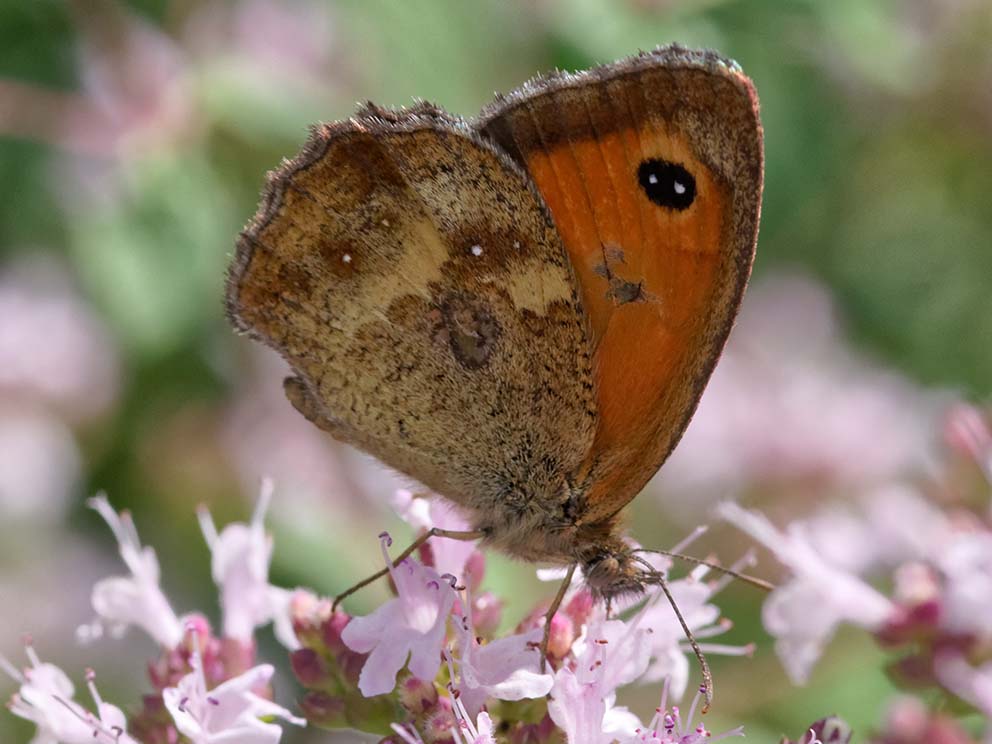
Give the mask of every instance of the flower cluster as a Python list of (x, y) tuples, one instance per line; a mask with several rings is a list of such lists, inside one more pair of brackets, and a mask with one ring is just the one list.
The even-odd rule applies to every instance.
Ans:
[[(540, 744), (565, 738), (572, 744), (623, 742), (696, 742), (714, 736), (693, 721), (701, 699), (698, 693), (686, 716), (667, 701), (681, 699), (688, 685), (690, 666), (685, 635), (662, 592), (653, 592), (610, 617), (577, 578), (569, 588), (560, 609), (551, 617), (546, 659), (540, 653), (548, 606), (534, 607), (508, 635), (498, 636), (502, 608), (498, 598), (480, 590), (486, 561), (473, 546), (451, 540), (435, 540), (425, 546), (419, 561), (409, 557), (393, 566), (390, 536), (380, 535), (383, 559), (396, 595), (367, 616), (350, 617), (327, 600), (299, 594), (291, 607), (294, 627), (303, 647), (293, 653), (293, 669), (308, 692), (301, 705), (311, 724), (331, 728), (350, 726), (385, 735), (394, 743), (493, 742), (493, 726), (498, 724), (507, 741)], [(707, 643), (732, 625), (711, 601), (726, 579), (709, 580), (704, 565), (686, 577), (668, 582), (687, 622), (706, 652), (746, 656), (753, 649)], [(395, 504), (401, 515), (417, 528), (466, 529), (463, 520), (445, 504), (400, 492)], [(647, 725), (617, 701), (617, 690), (633, 683), (661, 683), (664, 689), (661, 704)], [(658, 570), (667, 575), (668, 561), (657, 562)], [(737, 728), (724, 736), (741, 734)]]
[[(25, 670), (1, 658), (0, 666), (19, 686), (9, 710), (37, 725), (36, 744), (103, 742), (107, 744), (245, 741), (275, 744), (283, 733), (275, 719), (333, 729), (353, 728), (379, 735), (390, 744), (495, 744), (497, 738), (517, 744), (612, 744), (689, 744), (743, 735), (741, 726), (715, 736), (697, 721), (703, 687), (684, 711), (678, 704), (688, 688), (692, 668), (683, 629), (660, 590), (606, 609), (576, 575), (549, 621), (547, 604), (536, 606), (505, 635), (502, 600), (483, 588), (486, 559), (473, 544), (437, 538), (397, 562), (388, 533), (379, 535), (382, 559), (394, 596), (368, 615), (353, 617), (309, 591), (277, 588), (267, 580), (273, 547), (263, 525), (273, 488), (265, 483), (252, 522), (217, 528), (204, 508), (198, 514), (223, 612), (219, 635), (201, 614), (178, 615), (161, 589), (157, 554), (141, 542), (129, 513), (117, 513), (103, 496), (89, 502), (111, 528), (129, 574), (98, 581), (91, 594), (96, 618), (77, 633), (84, 643), (137, 626), (158, 643), (161, 652), (148, 666), (151, 689), (131, 716), (100, 698), (92, 670), (85, 674), (93, 710), (75, 699), (75, 688), (61, 668), (43, 661), (29, 641)], [(767, 547), (789, 572), (764, 603), (763, 620), (787, 672), (799, 684), (807, 679), (840, 622), (863, 627), (895, 654), (890, 675), (908, 689), (927, 686), (989, 718), (992, 714), (992, 518), (987, 502), (992, 445), (992, 427), (985, 413), (961, 407), (947, 421), (946, 440), (961, 461), (936, 480), (885, 487), (856, 507), (834, 504), (781, 530), (759, 512), (725, 502), (717, 513)], [(712, 641), (730, 627), (713, 600), (730, 579), (701, 564), (681, 578), (670, 578), (671, 559), (652, 558), (704, 653), (748, 656), (753, 646), (730, 646)], [(874, 744), (974, 744), (974, 738), (950, 716), (909, 696), (893, 701)], [(304, 719), (271, 701), (274, 666), (256, 663), (255, 629), (270, 623), (290, 655), (291, 669), (306, 691), (299, 703)], [(416, 529), (466, 530), (467, 525), (451, 506), (402, 491), (393, 506)], [(650, 683), (661, 687), (660, 703), (647, 723), (617, 700), (627, 685)], [(826, 718), (812, 725), (796, 742), (821, 744), (849, 742), (852, 732), (840, 719)], [(701, 527), (673, 549), (681, 553), (704, 531)], [(880, 591), (870, 579), (890, 576), (891, 592)], [(749, 553), (730, 568), (739, 570), (754, 561)], [(560, 572), (538, 572), (544, 579), (561, 578)]]
[(272, 486), (266, 483), (252, 525), (231, 524), (218, 534), (206, 512), (201, 512), (201, 524), (212, 553), (213, 575), (219, 586), (224, 613), (223, 634), (216, 638), (202, 614), (177, 615), (160, 587), (158, 557), (150, 547), (142, 546), (130, 514), (115, 512), (105, 497), (92, 498), (90, 505), (106, 520), (117, 540), (121, 556), (130, 573), (98, 582), (91, 593), (96, 620), (78, 630), (80, 641), (91, 642), (108, 630), (115, 637), (133, 625), (145, 631), (161, 647), (160, 657), (147, 665), (154, 692), (144, 696), (142, 708), (127, 721), (120, 709), (103, 701), (96, 689), (94, 672), (87, 671), (87, 684), (97, 712), (93, 714), (74, 699), (75, 689), (67, 675), (57, 666), (42, 662), (30, 642), (26, 649), (30, 666), (22, 671), (0, 656), (0, 667), (21, 686), (9, 705), (11, 712), (36, 724), (35, 744), (135, 744), (174, 744), (181, 737), (194, 744), (234, 741), (273, 744), (281, 738), (281, 728), (267, 719), (278, 718), (301, 725), (306, 722), (271, 701), (269, 682), (275, 670), (270, 664), (255, 665), (254, 628), (275, 621), (278, 637), (295, 642), (295, 638), (279, 630), (288, 627), (289, 592), (268, 585), (268, 571), (271, 547), (262, 525)]
[[(60, 668), (41, 660), (31, 642), (27, 646), (28, 667), (22, 670), (3, 658), (0, 665), (20, 686), (8, 707), (37, 726), (36, 743), (205, 744), (236, 741), (276, 744), (284, 732), (274, 719), (332, 729), (357, 729), (381, 736), (384, 744), (495, 744), (497, 739), (515, 744), (643, 744), (696, 744), (744, 735), (742, 726), (714, 735), (698, 719), (705, 688), (701, 686), (685, 709), (678, 704), (690, 686), (692, 652), (679, 621), (661, 590), (605, 608), (576, 575), (549, 621), (547, 603), (536, 606), (505, 634), (502, 600), (483, 588), (486, 560), (474, 544), (437, 538), (396, 562), (389, 534), (379, 535), (382, 559), (394, 595), (368, 615), (354, 617), (307, 590), (276, 588), (267, 580), (273, 545), (263, 525), (273, 488), (265, 483), (252, 522), (217, 528), (205, 508), (198, 513), (223, 614), (218, 635), (200, 613), (177, 614), (161, 588), (156, 552), (141, 543), (130, 514), (116, 512), (102, 495), (89, 502), (114, 532), (128, 574), (101, 580), (91, 591), (95, 620), (78, 631), (84, 643), (137, 626), (158, 643), (161, 652), (148, 666), (151, 690), (130, 715), (100, 698), (92, 671), (86, 671), (93, 711), (75, 699), (74, 685)], [(986, 517), (973, 513), (969, 521), (905, 489), (877, 494), (861, 521), (850, 517), (841, 530), (836, 512), (778, 529), (759, 513), (724, 503), (718, 512), (770, 548), (792, 574), (768, 596), (763, 617), (789, 674), (803, 682), (839, 622), (850, 622), (872, 631), (882, 644), (904, 651), (892, 669), (910, 683), (928, 683), (990, 715), (992, 663), (985, 655), (992, 637), (988, 598), (992, 593)], [(671, 559), (646, 552), (705, 654), (750, 655), (753, 645), (731, 646), (714, 641), (732, 626), (713, 601), (731, 579), (700, 564), (682, 578), (673, 578)], [(909, 697), (894, 704), (876, 744), (974, 743), (951, 718), (916, 707)], [(299, 702), (302, 718), (272, 701), (273, 665), (256, 663), (255, 629), (270, 623), (289, 653), (290, 667), (305, 691)], [(395, 497), (394, 508), (416, 529), (466, 530), (466, 523), (448, 504), (402, 491)], [(619, 702), (625, 686), (658, 684), (661, 701), (648, 720)], [(806, 744), (846, 744), (852, 733), (841, 720), (829, 717), (812, 725), (797, 741)], [(861, 550), (855, 563), (848, 552), (828, 549), (824, 529), (847, 539), (858, 524), (873, 535), (871, 551)], [(860, 574), (896, 562), (894, 592), (890, 597), (872, 587)], [(672, 550), (681, 553), (706, 530), (700, 527)], [(730, 568), (738, 572), (755, 560), (748, 553)], [(561, 579), (562, 572), (542, 571), (541, 579)], [(546, 656), (540, 651), (547, 630)]]
[[(718, 508), (719, 514), (768, 548), (789, 571), (790, 576), (769, 595), (763, 607), (764, 626), (776, 638), (776, 650), (793, 681), (804, 683), (839, 623), (851, 623), (872, 633), (881, 647), (894, 653), (889, 675), (908, 691), (929, 687), (992, 720), (992, 513), (988, 506), (992, 455), (992, 427), (988, 413), (962, 406), (950, 412), (945, 432), (953, 463), (947, 472), (923, 482), (902, 484), (878, 489), (856, 507), (832, 503), (807, 520), (793, 522), (782, 531), (761, 514), (727, 502)], [(879, 743), (937, 741), (958, 744), (973, 741), (950, 719), (916, 707), (909, 697), (894, 707), (884, 730), (875, 738)], [(868, 582), (870, 577), (884, 576), (892, 589), (887, 595)], [(963, 477), (960, 471), (969, 469), (985, 479)], [(992, 725), (985, 736), (992, 737)]]
[[(86, 674), (94, 711), (75, 700), (75, 688), (63, 670), (40, 659), (32, 643), (27, 645), (28, 668), (22, 670), (3, 658), (0, 666), (20, 686), (9, 706), (13, 713), (36, 724), (35, 743), (174, 744), (179, 741), (207, 744), (232, 741), (275, 744), (283, 733), (275, 718), (302, 725), (307, 721), (272, 701), (273, 665), (256, 663), (255, 629), (269, 623), (290, 653), (290, 667), (307, 691), (299, 705), (308, 722), (326, 728), (355, 728), (379, 734), (395, 744), (448, 742), (494, 744), (497, 726), (509, 741), (537, 744), (565, 739), (570, 743), (648, 742), (692, 744), (714, 736), (695, 720), (702, 696), (698, 692), (685, 715), (675, 703), (687, 689), (690, 671), (684, 632), (660, 591), (606, 613), (577, 576), (550, 622), (546, 657), (541, 655), (548, 605), (534, 607), (509, 634), (496, 634), (502, 623), (502, 601), (482, 588), (486, 560), (474, 545), (441, 539), (425, 545), (417, 556), (394, 563), (389, 535), (380, 535), (382, 555), (395, 596), (367, 616), (351, 617), (308, 591), (277, 588), (267, 581), (273, 545), (263, 526), (273, 487), (266, 482), (250, 524), (232, 524), (219, 531), (205, 508), (199, 511), (200, 526), (209, 548), (223, 616), (219, 635), (199, 613), (178, 614), (160, 587), (160, 567), (154, 550), (142, 544), (130, 514), (115, 511), (103, 495), (89, 501), (112, 530), (128, 573), (98, 581), (91, 593), (95, 620), (77, 630), (78, 641), (88, 643), (138, 627), (159, 645), (160, 654), (147, 665), (151, 690), (129, 716), (100, 697), (92, 670)], [(706, 565), (668, 583), (688, 624), (708, 653), (747, 655), (753, 648), (716, 645), (707, 640), (731, 627), (711, 600), (727, 581), (708, 579)], [(465, 529), (460, 516), (444, 504), (400, 491), (394, 505), (415, 528)], [(662, 683), (661, 703), (647, 725), (616, 700), (619, 688), (637, 683)], [(662, 558), (654, 566), (665, 577), (672, 566)], [(681, 549), (703, 532), (699, 530), (676, 548)], [(721, 736), (741, 735), (740, 727)]]

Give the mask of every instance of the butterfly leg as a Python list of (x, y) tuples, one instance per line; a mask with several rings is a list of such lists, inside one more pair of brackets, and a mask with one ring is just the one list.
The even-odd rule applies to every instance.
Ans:
[[(473, 541), (487, 536), (484, 530), (469, 531), (460, 531), (448, 530), (435, 527), (428, 530), (417, 538), (396, 558), (392, 562), (392, 567), (396, 567), (427, 541), (433, 537), (441, 537), (464, 541)], [(390, 568), (383, 568), (335, 597), (331, 610), (336, 610), (341, 601), (352, 594), (388, 574)]]
[(552, 620), (560, 606), (571, 583), (577, 564), (571, 564), (568, 569), (566, 575), (559, 588), (546, 614), (542, 639), (540, 646), (541, 656), (541, 672), (545, 672), (547, 664), (547, 653), (549, 644)]

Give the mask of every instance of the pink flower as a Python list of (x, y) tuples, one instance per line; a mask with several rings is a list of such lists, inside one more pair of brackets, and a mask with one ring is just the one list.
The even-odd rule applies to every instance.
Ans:
[(934, 458), (932, 426), (943, 397), (922, 390), (897, 373), (880, 368), (854, 351), (844, 338), (833, 299), (822, 285), (803, 275), (768, 276), (750, 286), (734, 331), (682, 441), (658, 477), (656, 493), (664, 494), (667, 513), (674, 509), (695, 520), (709, 505), (743, 489), (758, 486), (825, 491), (839, 487), (848, 492), (890, 481), (906, 472), (913, 472)]
[(792, 579), (776, 588), (766, 599), (763, 609), (763, 621), (768, 632), (776, 638), (776, 650), (789, 676), (797, 683), (805, 682), (813, 665), (840, 622), (847, 621), (873, 631), (879, 628), (893, 614), (894, 604), (856, 576), (829, 564), (811, 545), (808, 536), (797, 524), (785, 532), (778, 530), (762, 515), (728, 502), (718, 506), (717, 514), (769, 548), (781, 562), (790, 568), (794, 575)]
[(563, 666), (556, 673), (548, 709), (551, 718), (565, 733), (569, 744), (606, 744), (619, 737), (632, 735), (640, 724), (637, 718), (623, 707), (614, 707), (617, 688), (641, 677), (646, 670), (650, 659), (650, 630), (639, 626), (640, 614), (628, 623), (617, 620), (607, 620), (601, 611), (586, 627), (586, 632), (573, 645), (576, 658), (574, 667)]
[[(938, 678), (947, 689), (973, 706), (992, 722), (992, 662), (988, 662), (976, 668), (954, 652), (938, 655), (935, 661), (935, 670)], [(987, 733), (992, 737), (992, 725)]]
[(462, 701), (457, 696), (452, 700), (458, 726), (454, 731), (455, 739), (458, 744), (497, 744), (494, 732), (494, 727), (491, 719), (487, 712), (483, 711), (478, 714), (474, 725)]
[[(0, 512), (6, 520), (60, 520), (71, 503), (82, 472), (83, 458), (70, 427), (102, 417), (113, 404), (119, 388), (119, 364), (112, 337), (88, 304), (76, 292), (65, 268), (51, 259), (34, 258), (0, 265)], [(8, 111), (18, 105), (8, 101)]]
[[(660, 588), (654, 586), (653, 593), (636, 614), (638, 626), (649, 630), (647, 645), (651, 663), (641, 679), (642, 683), (665, 681), (669, 693), (677, 700), (682, 698), (688, 685), (690, 662), (695, 663), (691, 647), (672, 607)], [(710, 570), (705, 566), (698, 566), (685, 578), (668, 581), (669, 588), (686, 622), (704, 653), (730, 655), (751, 655), (754, 645), (737, 646), (709, 643), (704, 640), (727, 632), (732, 626), (731, 621), (721, 618), (720, 609), (709, 601), (731, 581), (726, 575), (715, 581), (703, 581)], [(649, 552), (643, 557), (659, 572), (667, 577), (674, 559)], [(698, 527), (669, 550), (674, 553), (683, 553), (690, 544), (707, 531), (707, 527)], [(753, 555), (747, 554), (730, 568), (738, 572), (753, 562)]]
[(58, 519), (64, 515), (82, 471), (82, 457), (72, 433), (65, 423), (41, 407), (7, 401), (0, 412), (0, 512), (10, 525), (26, 519)]
[(98, 618), (97, 629), (104, 623), (109, 623), (113, 632), (123, 632), (128, 625), (137, 625), (167, 650), (175, 648), (183, 638), (182, 625), (159, 586), (159, 566), (154, 550), (149, 547), (142, 547), (132, 519), (128, 513), (116, 514), (103, 494), (89, 500), (88, 505), (99, 513), (110, 527), (118, 542), (120, 554), (131, 573), (131, 577), (113, 577), (102, 580), (94, 586), (91, 601)]
[(275, 744), (281, 737), (282, 730), (278, 725), (262, 721), (262, 717), (278, 717), (296, 725), (305, 726), (305, 721), (292, 715), (288, 710), (256, 694), (253, 690), (266, 686), (275, 671), (271, 665), (259, 665), (238, 676), (224, 682), (211, 690), (207, 690), (200, 653), (194, 652), (190, 661), (193, 671), (181, 679), (176, 687), (167, 687), (162, 694), (164, 704), (175, 722), (177, 730), (194, 744), (220, 744), (224, 743), (253, 744)]
[(223, 610), (223, 636), (247, 645), (252, 643), (254, 629), (275, 620), (276, 638), (287, 648), (294, 650), (301, 647), (292, 629), (289, 608), (292, 591), (269, 585), (268, 576), (272, 553), (272, 539), (265, 533), (264, 521), (273, 490), (272, 482), (267, 479), (263, 483), (257, 506), (250, 525), (235, 523), (228, 525), (218, 534), (208, 509), (202, 507), (197, 511), (201, 528), (212, 555), (212, 575), (221, 592), (220, 603)]
[(948, 542), (941, 554), (935, 557), (935, 564), (946, 579), (942, 599), (942, 628), (953, 633), (971, 634), (984, 638), (992, 638), (992, 533), (986, 532), (961, 533), (953, 540)]
[[(455, 717), (455, 727), (449, 729), (456, 744), (497, 744), (494, 732), (494, 725), (488, 713), (484, 711), (479, 713), (474, 725), (461, 699), (457, 694), (449, 698), (452, 710)], [(424, 744), (424, 740), (416, 729), (410, 726), (405, 727), (394, 723), (391, 727), (400, 738), (408, 744)]]
[(35, 723), (37, 730), (31, 744), (138, 744), (126, 731), (125, 718), (120, 709), (103, 701), (96, 688), (92, 672), (87, 673), (88, 688), (97, 706), (98, 713), (96, 717), (73, 700), (75, 688), (63, 670), (53, 664), (41, 662), (31, 645), (25, 649), (32, 666), (22, 673), (0, 655), (0, 667), (21, 685), (18, 693), (14, 695), (8, 706), (13, 714)]
[[(691, 648), (686, 640), (684, 632), (666, 598), (662, 595), (643, 610), (646, 616), (642, 623), (653, 631), (648, 641), (650, 649), (651, 663), (641, 681), (654, 682), (667, 679), (672, 698), (681, 699), (687, 688), (691, 662), (695, 663)], [(749, 655), (754, 651), (751, 645), (739, 647), (720, 644), (709, 644), (702, 640), (730, 630), (731, 622), (721, 620), (719, 608), (707, 602), (713, 593), (713, 588), (704, 583), (689, 580), (671, 582), (670, 588), (687, 624), (697, 639), (703, 652), (708, 654)]]
[[(874, 734), (870, 740), (872, 744), (976, 744), (975, 738), (947, 713), (932, 709), (920, 699), (906, 695), (898, 698), (888, 705), (882, 730)], [(992, 744), (992, 738), (987, 735), (985, 744)], [(802, 740), (797, 744), (804, 744)]]
[(705, 728), (702, 722), (693, 726), (696, 711), (703, 697), (704, 690), (700, 687), (695, 696), (684, 721), (681, 716), (681, 712), (679, 706), (672, 706), (670, 713), (667, 704), (669, 686), (666, 679), (660, 704), (647, 728), (637, 728), (633, 734), (621, 740), (622, 744), (699, 744), (718, 741), (729, 737), (744, 736), (743, 727), (740, 726), (715, 736)]
[(52, 260), (34, 259), (4, 266), (0, 274), (0, 389), (6, 397), (43, 404), (71, 423), (90, 421), (105, 414), (115, 401), (120, 384), (120, 365), (113, 338), (94, 310), (74, 288), (67, 268)]
[[(543, 629), (537, 627), (529, 632), (510, 636), (483, 644), (479, 643), (470, 616), (458, 618), (455, 624), (461, 655), (457, 658), (460, 675), (457, 686), (460, 702), (469, 714), (478, 714), (488, 698), (511, 701), (543, 697), (550, 691), (554, 682), (552, 675), (540, 672), (540, 643)], [(452, 671), (452, 682), (456, 679)], [(470, 606), (466, 599), (465, 606)]]
[(950, 408), (946, 415), (944, 430), (945, 440), (956, 450), (963, 453), (977, 464), (987, 479), (992, 482), (992, 426), (987, 413), (967, 404), (959, 404)]
[(387, 549), (392, 540), (384, 532), (381, 537), (382, 552), (397, 591), (397, 597), (386, 602), (370, 615), (352, 618), (341, 634), (343, 642), (353, 651), (370, 654), (359, 676), (359, 690), (367, 697), (388, 693), (395, 687), (396, 675), (409, 660), (410, 673), (419, 678), (429, 680), (435, 677), (439, 669), (447, 622), (457, 595), (448, 580), (440, 576), (433, 570), (410, 559), (393, 568)]

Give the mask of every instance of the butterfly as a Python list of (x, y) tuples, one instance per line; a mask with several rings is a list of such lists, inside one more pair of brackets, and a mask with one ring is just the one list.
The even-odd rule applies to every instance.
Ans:
[(366, 104), (346, 121), (317, 125), (299, 155), (270, 174), (257, 213), (241, 234), (227, 282), (227, 312), (235, 327), (280, 352), (294, 371), (283, 385), (292, 404), (315, 425), (411, 477), (461, 507), (484, 542), (515, 557), (581, 568), (589, 588), (606, 599), (643, 588), (647, 572), (623, 536), (622, 511), (660, 467), (683, 433), (731, 330), (754, 258), (763, 178), (762, 131), (755, 88), (737, 65), (717, 54), (673, 45), (574, 74), (552, 73), (497, 98), (473, 119), (458, 118), (427, 102), (396, 110)]

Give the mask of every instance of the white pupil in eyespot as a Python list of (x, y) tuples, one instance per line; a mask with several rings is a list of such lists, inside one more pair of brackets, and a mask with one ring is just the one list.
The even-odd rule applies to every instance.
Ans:
[(677, 181), (674, 181), (674, 190), (676, 194), (684, 194), (686, 191), (686, 186), (681, 183)]
[(649, 174), (648, 179), (649, 184), (650, 184), (654, 185), (658, 183), (658, 179), (657, 175), (652, 173), (653, 174)]

